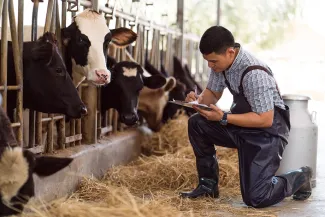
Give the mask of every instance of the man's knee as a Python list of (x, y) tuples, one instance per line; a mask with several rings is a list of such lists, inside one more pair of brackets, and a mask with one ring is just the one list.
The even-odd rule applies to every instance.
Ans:
[(256, 208), (264, 208), (272, 205), (277, 203), (281, 201), (282, 199), (280, 196), (277, 200), (277, 198), (270, 198), (270, 195), (266, 192), (270, 192), (264, 189), (261, 191), (259, 191), (257, 190), (249, 192), (245, 195), (243, 195), (243, 200), (246, 205), (249, 206)]
[(194, 129), (199, 126), (206, 123), (206, 119), (198, 113), (196, 113), (192, 115), (188, 120), (188, 128), (190, 129)]

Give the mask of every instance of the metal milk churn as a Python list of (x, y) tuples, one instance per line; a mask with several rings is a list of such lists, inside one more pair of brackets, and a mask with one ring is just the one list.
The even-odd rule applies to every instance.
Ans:
[(283, 95), (284, 102), (290, 109), (290, 115), (291, 129), (289, 135), (288, 143), (284, 151), (280, 165), (276, 175), (279, 175), (290, 171), (295, 170), (303, 166), (310, 166), (313, 170), (312, 187), (316, 187), (316, 171), (317, 153), (318, 131), (318, 127), (315, 122), (316, 120), (316, 112), (309, 113), (308, 108), (308, 101), (311, 99), (307, 96), (287, 94), (289, 95)]

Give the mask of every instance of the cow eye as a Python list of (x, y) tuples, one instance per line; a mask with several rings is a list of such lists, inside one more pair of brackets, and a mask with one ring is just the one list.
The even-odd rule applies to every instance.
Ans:
[(79, 43), (83, 43), (83, 40), (80, 36), (79, 39)]
[(57, 75), (63, 75), (63, 71), (62, 68), (56, 68), (56, 71)]

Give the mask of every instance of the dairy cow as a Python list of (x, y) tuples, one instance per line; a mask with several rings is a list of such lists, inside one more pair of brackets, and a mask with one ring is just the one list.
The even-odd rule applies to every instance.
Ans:
[(66, 64), (69, 72), (71, 73), (73, 81), (77, 88), (84, 79), (97, 86), (101, 86), (109, 83), (111, 74), (106, 65), (106, 59), (110, 42), (119, 47), (123, 47), (135, 41), (138, 36), (132, 30), (125, 28), (118, 28), (110, 30), (107, 25), (104, 16), (90, 9), (86, 9), (74, 17), (74, 20), (68, 27), (61, 29), (62, 38), (65, 49)]
[[(87, 113), (86, 107), (81, 100), (66, 69), (64, 62), (59, 52), (55, 36), (51, 33), (47, 32), (34, 42), (23, 42), (23, 107), (46, 113), (61, 113), (73, 118), (79, 118)], [(9, 40), (8, 45), (7, 62), (8, 70), (7, 85), (16, 85), (16, 76), (13, 55), (12, 43)], [(8, 99), (7, 112), (12, 122), (13, 120), (14, 109), (16, 106), (17, 91), (8, 91)]]
[(49, 176), (64, 168), (70, 164), (73, 160), (72, 158), (59, 158), (47, 156), (37, 156), (28, 150), (24, 150), (18, 146), (11, 127), (9, 119), (0, 105), (0, 181), (0, 216), (7, 216), (17, 214), (23, 211), (25, 205), (29, 200), (29, 199), (35, 195), (34, 186), (33, 174), (43, 177)]
[(102, 112), (103, 112), (110, 108), (114, 108), (118, 111), (121, 122), (127, 125), (132, 125), (136, 123), (139, 119), (137, 112), (138, 104), (138, 100), (140, 91), (145, 87), (152, 89), (156, 89), (161, 87), (166, 84), (166, 79), (160, 75), (156, 75), (148, 77), (144, 76), (142, 67), (138, 64), (134, 62), (130, 61), (121, 61), (118, 64), (114, 58), (108, 56), (107, 65), (111, 68), (112, 78), (111, 82), (107, 85), (101, 88), (101, 108)]

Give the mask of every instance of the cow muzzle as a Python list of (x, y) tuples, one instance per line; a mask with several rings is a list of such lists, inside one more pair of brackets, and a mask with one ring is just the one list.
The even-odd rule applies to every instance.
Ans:
[(121, 114), (120, 118), (121, 122), (129, 126), (131, 126), (137, 123), (138, 120), (139, 122), (139, 118), (137, 114), (131, 113), (133, 114)]
[(95, 69), (94, 72), (95, 70), (96, 79), (94, 83), (98, 85), (104, 85), (109, 83), (111, 78), (110, 73), (108, 70), (102, 69)]

